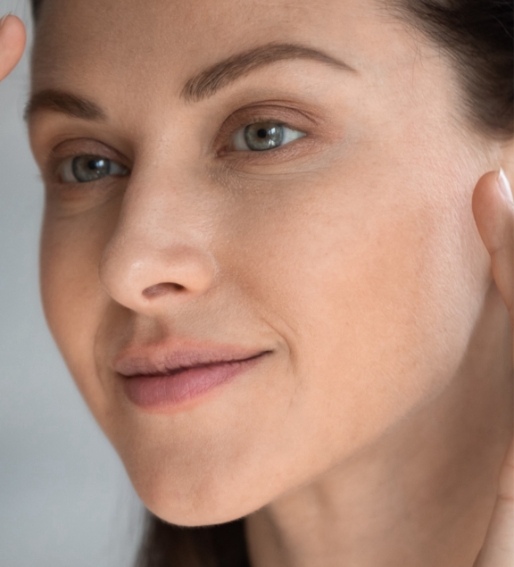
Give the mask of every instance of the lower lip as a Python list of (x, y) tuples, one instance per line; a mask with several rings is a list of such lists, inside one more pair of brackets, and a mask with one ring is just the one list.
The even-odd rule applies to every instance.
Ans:
[(216, 387), (229, 382), (238, 375), (258, 364), (266, 353), (263, 353), (255, 357), (240, 361), (228, 362), (187, 369), (172, 375), (142, 376), (123, 377), (124, 388), (127, 396), (134, 404), (144, 409), (155, 409), (185, 404), (202, 396)]

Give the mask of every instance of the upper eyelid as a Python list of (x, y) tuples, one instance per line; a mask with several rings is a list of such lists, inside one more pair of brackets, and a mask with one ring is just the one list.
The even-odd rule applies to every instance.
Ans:
[(244, 126), (255, 124), (261, 122), (272, 122), (277, 123), (292, 129), (300, 130), (302, 129), (291, 121), (285, 120), (281, 118), (268, 115), (264, 113), (262, 114), (258, 114), (255, 116), (248, 119), (241, 118), (236, 122), (240, 124), (236, 129), (236, 130)]
[[(233, 131), (232, 136), (240, 130), (248, 125), (257, 124), (261, 122), (269, 122), (279, 124), (283, 127), (287, 128), (294, 131), (301, 132), (306, 136), (308, 134), (304, 130), (290, 125), (286, 123), (279, 120), (275, 120), (263, 119), (264, 120), (253, 121), (249, 123), (246, 123), (241, 126)], [(235, 153), (242, 153), (255, 154), (257, 153), (262, 154), (279, 151), (283, 147), (292, 143), (293, 142), (289, 142), (283, 145), (276, 148), (271, 149), (264, 152), (260, 152), (249, 150), (231, 150)]]
[(243, 126), (262, 121), (274, 121), (292, 129), (301, 131), (307, 133), (313, 126), (313, 120), (300, 111), (280, 106), (267, 104), (262, 106), (243, 108), (231, 115), (221, 126), (218, 134), (216, 140), (236, 131)]

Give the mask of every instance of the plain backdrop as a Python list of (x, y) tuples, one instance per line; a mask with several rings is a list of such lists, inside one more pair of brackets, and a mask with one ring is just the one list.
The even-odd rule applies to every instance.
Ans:
[(0, 84), (0, 446), (0, 567), (130, 567), (140, 538), (143, 512), (142, 507), (129, 482), (120, 460), (100, 430), (79, 394), (47, 330), (39, 300), (38, 279), (38, 242), (43, 201), (43, 186), (29, 148), (26, 131), (22, 116), (29, 89), (29, 51), (31, 47), (31, 24), (29, 0), (0, 0), (0, 15), (10, 12), (20, 17), (28, 27), (29, 41), (23, 60), (11, 75)]

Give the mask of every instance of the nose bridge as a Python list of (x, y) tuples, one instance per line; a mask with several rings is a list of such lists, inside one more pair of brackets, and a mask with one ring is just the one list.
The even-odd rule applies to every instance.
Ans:
[(216, 271), (215, 261), (209, 246), (211, 239), (208, 207), (194, 206), (196, 191), (186, 186), (183, 177), (180, 181), (169, 173), (151, 177), (141, 172), (133, 174), (126, 190), (116, 226), (109, 241), (104, 248), (99, 265), (99, 277), (104, 288), (115, 301), (133, 310), (153, 314), (163, 301), (182, 301), (189, 297), (203, 293), (211, 287)]

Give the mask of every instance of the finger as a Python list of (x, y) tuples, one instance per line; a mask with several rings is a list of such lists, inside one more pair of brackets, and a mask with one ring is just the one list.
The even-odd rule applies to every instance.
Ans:
[(483, 241), (491, 257), (491, 269), (496, 284), (514, 322), (514, 203), (500, 190), (497, 179), (499, 173), (492, 171), (481, 177), (474, 191), (472, 201), (472, 208), (478, 230)]
[(23, 22), (17, 16), (11, 15), (7, 15), (1, 23), (0, 32), (0, 81), (4, 79), (14, 68), (22, 57), (26, 42), (26, 31)]
[(507, 453), (500, 474), (498, 496), (492, 518), (484, 544), (479, 556), (473, 567), (514, 567), (514, 438)]
[[(514, 205), (509, 187), (501, 188), (498, 183), (498, 176), (496, 172), (490, 172), (481, 177), (473, 193), (472, 208), (479, 233), (491, 257), (491, 268), (496, 285), (509, 311), (513, 325), (514, 321)], [(473, 567), (514, 567), (514, 437), (500, 471), (497, 499), (483, 547)]]

